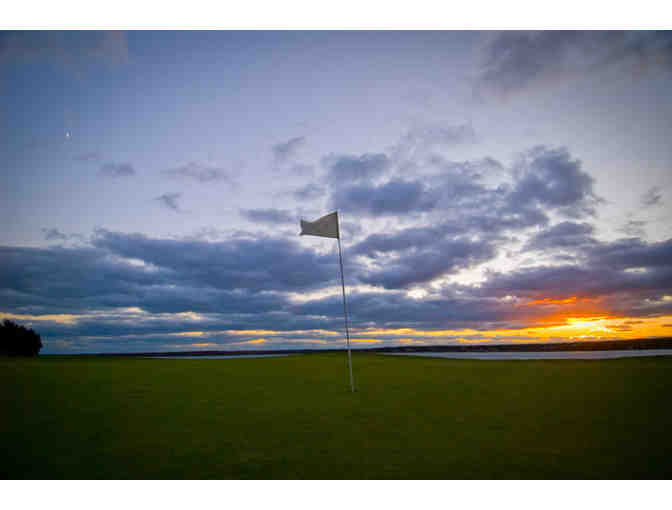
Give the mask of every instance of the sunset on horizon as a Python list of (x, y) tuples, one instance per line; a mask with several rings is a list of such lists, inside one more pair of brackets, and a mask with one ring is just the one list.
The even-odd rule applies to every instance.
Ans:
[(221, 505), (233, 508), (426, 510), (438, 505), (472, 509), (654, 508), (665, 503), (672, 447), (672, 167), (672, 31), (660, 2), (542, 4), (523, 0), (463, 4), (359, 2), (127, 3), (100, 6), (68, 0), (10, 5), (0, 35), (0, 150), (2, 157), (0, 260), (0, 423), (0, 485), (7, 508), (193, 508)]
[(0, 33), (0, 56), (7, 123), (3, 127), (4, 180), (1, 205), (5, 221), (0, 248), (0, 316), (40, 331), (45, 354), (211, 350), (341, 348), (344, 342), (338, 250), (329, 239), (299, 238), (299, 223), (338, 210), (352, 340), (355, 347), (580, 341), (672, 337), (672, 123), (672, 31), (7, 31)]

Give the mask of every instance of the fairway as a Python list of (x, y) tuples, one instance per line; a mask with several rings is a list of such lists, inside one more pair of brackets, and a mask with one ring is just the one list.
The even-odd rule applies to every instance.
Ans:
[(352, 357), (358, 392), (349, 393), (346, 355), (336, 353), (250, 359), (209, 359), (177, 360), (110, 357), (44, 357), (33, 360), (0, 359), (1, 407), (2, 411), (0, 464), (3, 478), (126, 479), (130, 478), (193, 479), (406, 479), (669, 478), (672, 446), (670, 396), (672, 392), (672, 357), (599, 360), (474, 361), (388, 356), (358, 353)]

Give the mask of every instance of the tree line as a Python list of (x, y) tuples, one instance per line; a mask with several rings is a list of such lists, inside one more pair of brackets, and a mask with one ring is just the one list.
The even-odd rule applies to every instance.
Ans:
[(40, 350), (43, 346), (40, 336), (34, 330), (5, 319), (0, 325), (0, 355), (9, 356), (37, 356)]

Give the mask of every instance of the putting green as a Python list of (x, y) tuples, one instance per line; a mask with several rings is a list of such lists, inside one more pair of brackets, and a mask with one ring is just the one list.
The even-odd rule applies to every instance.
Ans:
[(125, 479), (130, 478), (289, 478), (318, 479), (351, 478), (457, 479), (470, 478), (670, 478), (672, 357), (601, 360), (486, 361), (399, 357), (356, 353), (352, 358), (358, 392), (349, 393), (346, 354), (315, 354), (273, 358), (181, 360), (96, 357), (44, 357), (33, 360), (0, 359), (0, 404), (2, 408), (0, 462), (3, 478)]

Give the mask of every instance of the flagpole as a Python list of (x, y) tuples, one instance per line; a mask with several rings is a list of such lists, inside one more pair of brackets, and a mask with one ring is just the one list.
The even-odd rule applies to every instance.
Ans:
[(344, 283), (344, 277), (342, 255), (341, 243), (340, 238), (340, 232), (338, 238), (337, 236), (339, 251), (339, 258), (341, 273), (342, 286), (345, 327), (347, 343), (348, 358), (350, 381), (351, 391), (355, 392), (354, 382), (352, 370), (352, 362), (350, 344), (348, 321), (346, 302), (345, 288)]

